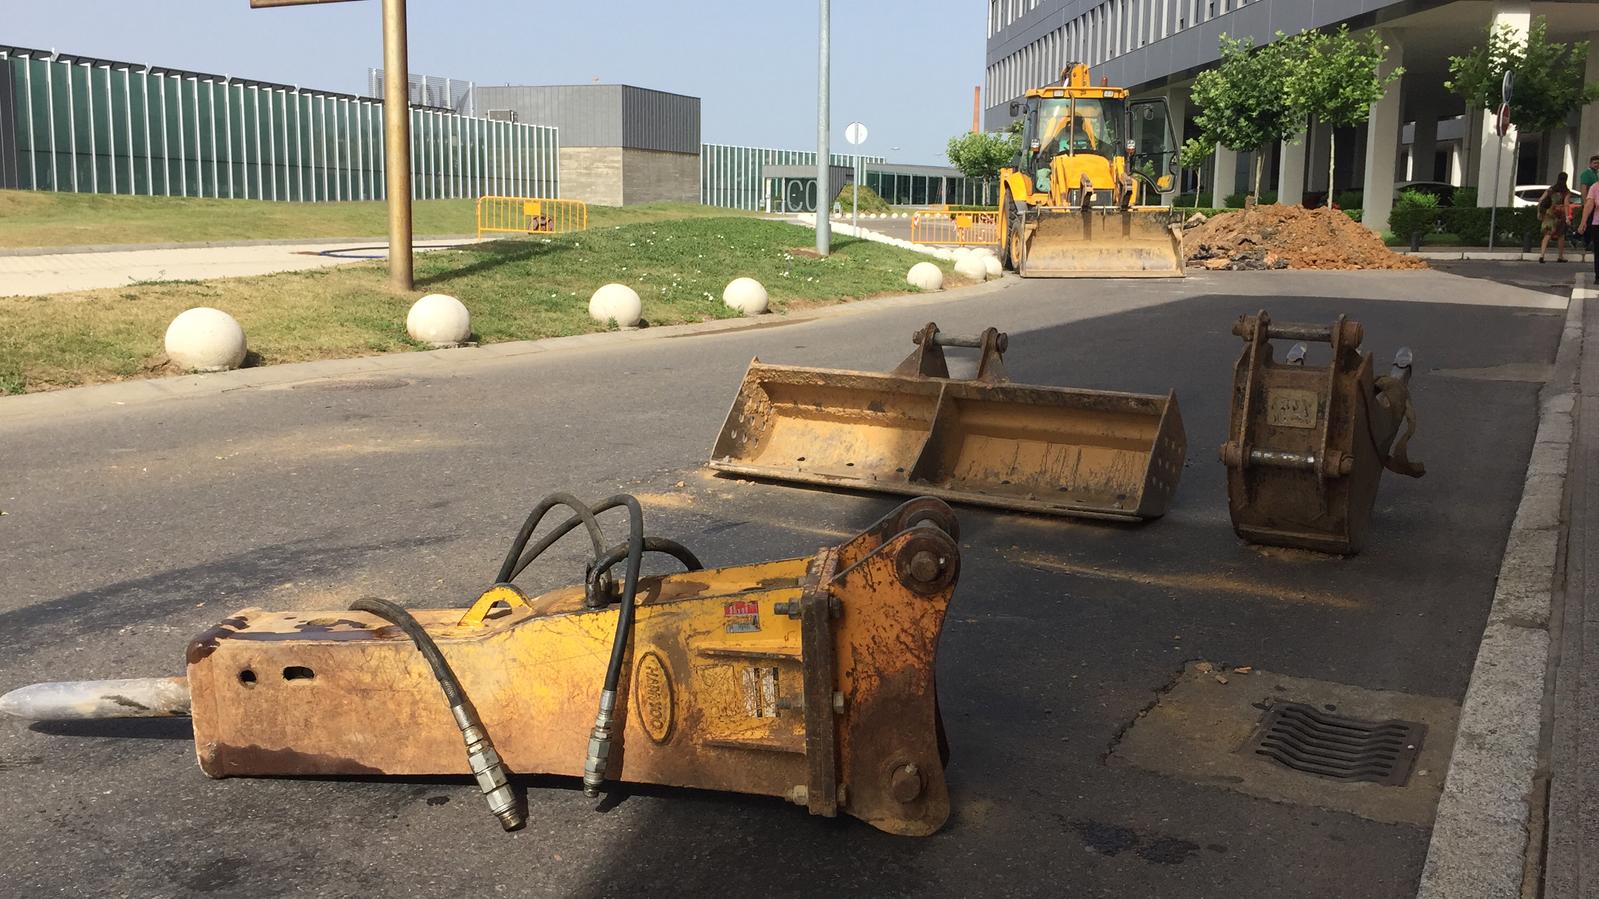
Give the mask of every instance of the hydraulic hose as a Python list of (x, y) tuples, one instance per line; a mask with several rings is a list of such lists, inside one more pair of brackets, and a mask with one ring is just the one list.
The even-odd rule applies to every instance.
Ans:
[(634, 603), (644, 547), (642, 509), (634, 496), (622, 495), (614, 498), (627, 507), (629, 514), (629, 531), (623, 589), (611, 654), (602, 689), (598, 711), (590, 739), (583, 780), (585, 794), (591, 797), (597, 796), (603, 783), (609, 755), (617, 689), (634, 619)]
[[(601, 589), (601, 582), (611, 567), (627, 558), (629, 548), (625, 543), (610, 549), (595, 562), (588, 576), (587, 594), (591, 599), (591, 605), (601, 607), (610, 601), (599, 602), (594, 599), (607, 593)], [(676, 541), (647, 535), (644, 539), (644, 552), (670, 555), (683, 564), (687, 571), (703, 570), (703, 564), (689, 549)]]
[[(531, 547), (521, 552), (520, 556), (510, 570), (509, 577), (504, 577), (505, 570), (502, 566), (500, 582), (504, 583), (512, 581), (545, 551), (580, 524), (587, 524), (588, 519), (580, 515), (569, 519), (557, 526)], [(597, 516), (605, 511), (625, 505), (625, 497), (620, 495), (609, 498), (587, 509), (591, 517)], [(603, 553), (602, 545), (596, 544), (594, 548), (594, 559)]]
[[(525, 568), (527, 563), (518, 564), (532, 533), (550, 510), (559, 505), (572, 509), (576, 516), (573, 522), (580, 521), (588, 528), (595, 558), (605, 551), (605, 541), (593, 511), (569, 493), (553, 493), (541, 500), (530, 513), (516, 536), (499, 572), (496, 583), (508, 583), (521, 568)], [(571, 526), (546, 538), (538, 549), (538, 554), (574, 527), (575, 523), (569, 522)]]
[(376, 597), (363, 597), (352, 603), (350, 609), (371, 613), (399, 627), (411, 640), (427, 661), (445, 695), (466, 744), (470, 768), (491, 810), (507, 832), (524, 824), (524, 817), (509, 786), (504, 766), (480, 720), (477, 710), (465, 693), (457, 677), (431, 637), (410, 613), (398, 605)]

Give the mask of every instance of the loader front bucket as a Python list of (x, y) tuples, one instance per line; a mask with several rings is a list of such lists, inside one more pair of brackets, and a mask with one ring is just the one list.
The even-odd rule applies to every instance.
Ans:
[(1097, 210), (1060, 209), (1039, 210), (1034, 220), (1027, 222), (1026, 247), (1018, 269), (1022, 277), (1184, 277), (1183, 234), (1170, 209)]
[[(1157, 518), (1166, 511), (1182, 471), (1186, 440), (1174, 392), (1164, 396), (1012, 384), (1005, 378), (1001, 356), (1006, 337), (990, 328), (981, 339), (944, 338), (932, 323), (917, 333), (918, 350), (892, 374), (830, 370), (752, 362), (713, 449), (710, 466), (720, 471), (771, 479), (945, 499), (987, 506), (1070, 516), (1137, 519)], [(941, 349), (945, 345), (981, 346), (984, 356), (975, 379), (950, 379)]]

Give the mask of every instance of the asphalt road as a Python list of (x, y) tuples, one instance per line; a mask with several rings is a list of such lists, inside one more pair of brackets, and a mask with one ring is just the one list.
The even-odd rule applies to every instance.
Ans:
[[(715, 479), (701, 467), (748, 359), (871, 370), (892, 368), (927, 319), (954, 333), (994, 325), (1010, 332), (1009, 373), (1018, 382), (1157, 392), (1176, 387), (1189, 439), (1187, 467), (1171, 514), (1145, 526), (1123, 526), (960, 508), (964, 564), (937, 663), (954, 812), (943, 831), (927, 839), (890, 837), (852, 819), (819, 820), (778, 799), (640, 787), (598, 812), (569, 779), (528, 778), (531, 826), (503, 835), (465, 779), (208, 780), (198, 771), (186, 721), (37, 725), (0, 721), (0, 895), (321, 896), (769, 894), (1378, 897), (1413, 893), (1429, 832), (1105, 763), (1123, 731), (1193, 659), (1456, 701), (1463, 695), (1533, 438), (1536, 390), (1562, 329), (1561, 297), (1468, 273), (1215, 273), (1176, 282), (1023, 282), (996, 293), (720, 334), (609, 345), (470, 364), (447, 376), (364, 377), (41, 419), (1, 426), (0, 691), (38, 680), (178, 674), (189, 638), (239, 608), (341, 609), (359, 595), (379, 594), (412, 606), (465, 606), (489, 581), (526, 508), (554, 489), (596, 498), (624, 489), (641, 494), (651, 532), (684, 540), (711, 566), (803, 555), (893, 508), (896, 498)], [(1345, 561), (1251, 548), (1231, 534), (1216, 450), (1224, 435), (1236, 315), (1266, 307), (1280, 320), (1360, 319), (1380, 360), (1404, 342), (1414, 347), (1423, 480), (1384, 479), (1369, 550)], [(576, 582), (582, 575), (578, 540), (541, 561), (529, 588)]]

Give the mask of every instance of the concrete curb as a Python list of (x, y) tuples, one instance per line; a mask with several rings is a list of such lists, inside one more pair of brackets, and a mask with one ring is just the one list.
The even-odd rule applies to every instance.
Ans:
[(136, 406), (167, 400), (209, 396), (245, 389), (281, 388), (317, 381), (367, 374), (424, 374), (532, 354), (590, 349), (622, 342), (680, 338), (782, 326), (876, 310), (980, 297), (1020, 282), (1018, 277), (1008, 276), (1002, 279), (937, 292), (908, 294), (846, 302), (787, 315), (767, 315), (620, 331), (498, 343), (453, 349), (407, 352), (256, 367), (225, 372), (122, 381), (0, 398), (0, 422), (19, 422), (29, 419)]
[[(270, 239), (224, 241), (78, 245), (59, 247), (0, 248), (0, 257), (17, 257), (51, 255), (67, 255), (178, 249), (194, 249), (269, 246), (290, 246), (387, 245), (387, 236), (369, 237)], [(475, 242), (479, 239), (474, 235), (418, 235), (413, 238), (417, 244), (451, 241)]]
[(1583, 347), (1583, 302), (1599, 298), (1599, 292), (1582, 288), (1583, 275), (1576, 275), (1553, 375), (1540, 393), (1539, 425), (1518, 510), (1510, 531), (1488, 619), (1461, 710), (1457, 734), (1418, 890), (1417, 899), (1520, 899), (1526, 876), (1531, 817), (1542, 748), (1545, 693), (1551, 642), (1549, 626), (1563, 524), (1566, 477), (1573, 440), (1578, 368)]

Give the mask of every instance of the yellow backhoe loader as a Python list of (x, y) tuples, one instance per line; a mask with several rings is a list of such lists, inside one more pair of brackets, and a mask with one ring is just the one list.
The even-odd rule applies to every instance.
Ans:
[(1153, 203), (1176, 187), (1176, 144), (1165, 99), (1129, 101), (1126, 88), (1092, 85), (1087, 65), (1075, 63), (1063, 71), (1060, 83), (1026, 91), (1024, 100), (1011, 103), (1011, 115), (1024, 117), (1023, 147), (1014, 167), (1001, 169), (1000, 222), (1000, 253), (1007, 266), (1025, 277), (1183, 277), (1184, 263), (1179, 212)]

